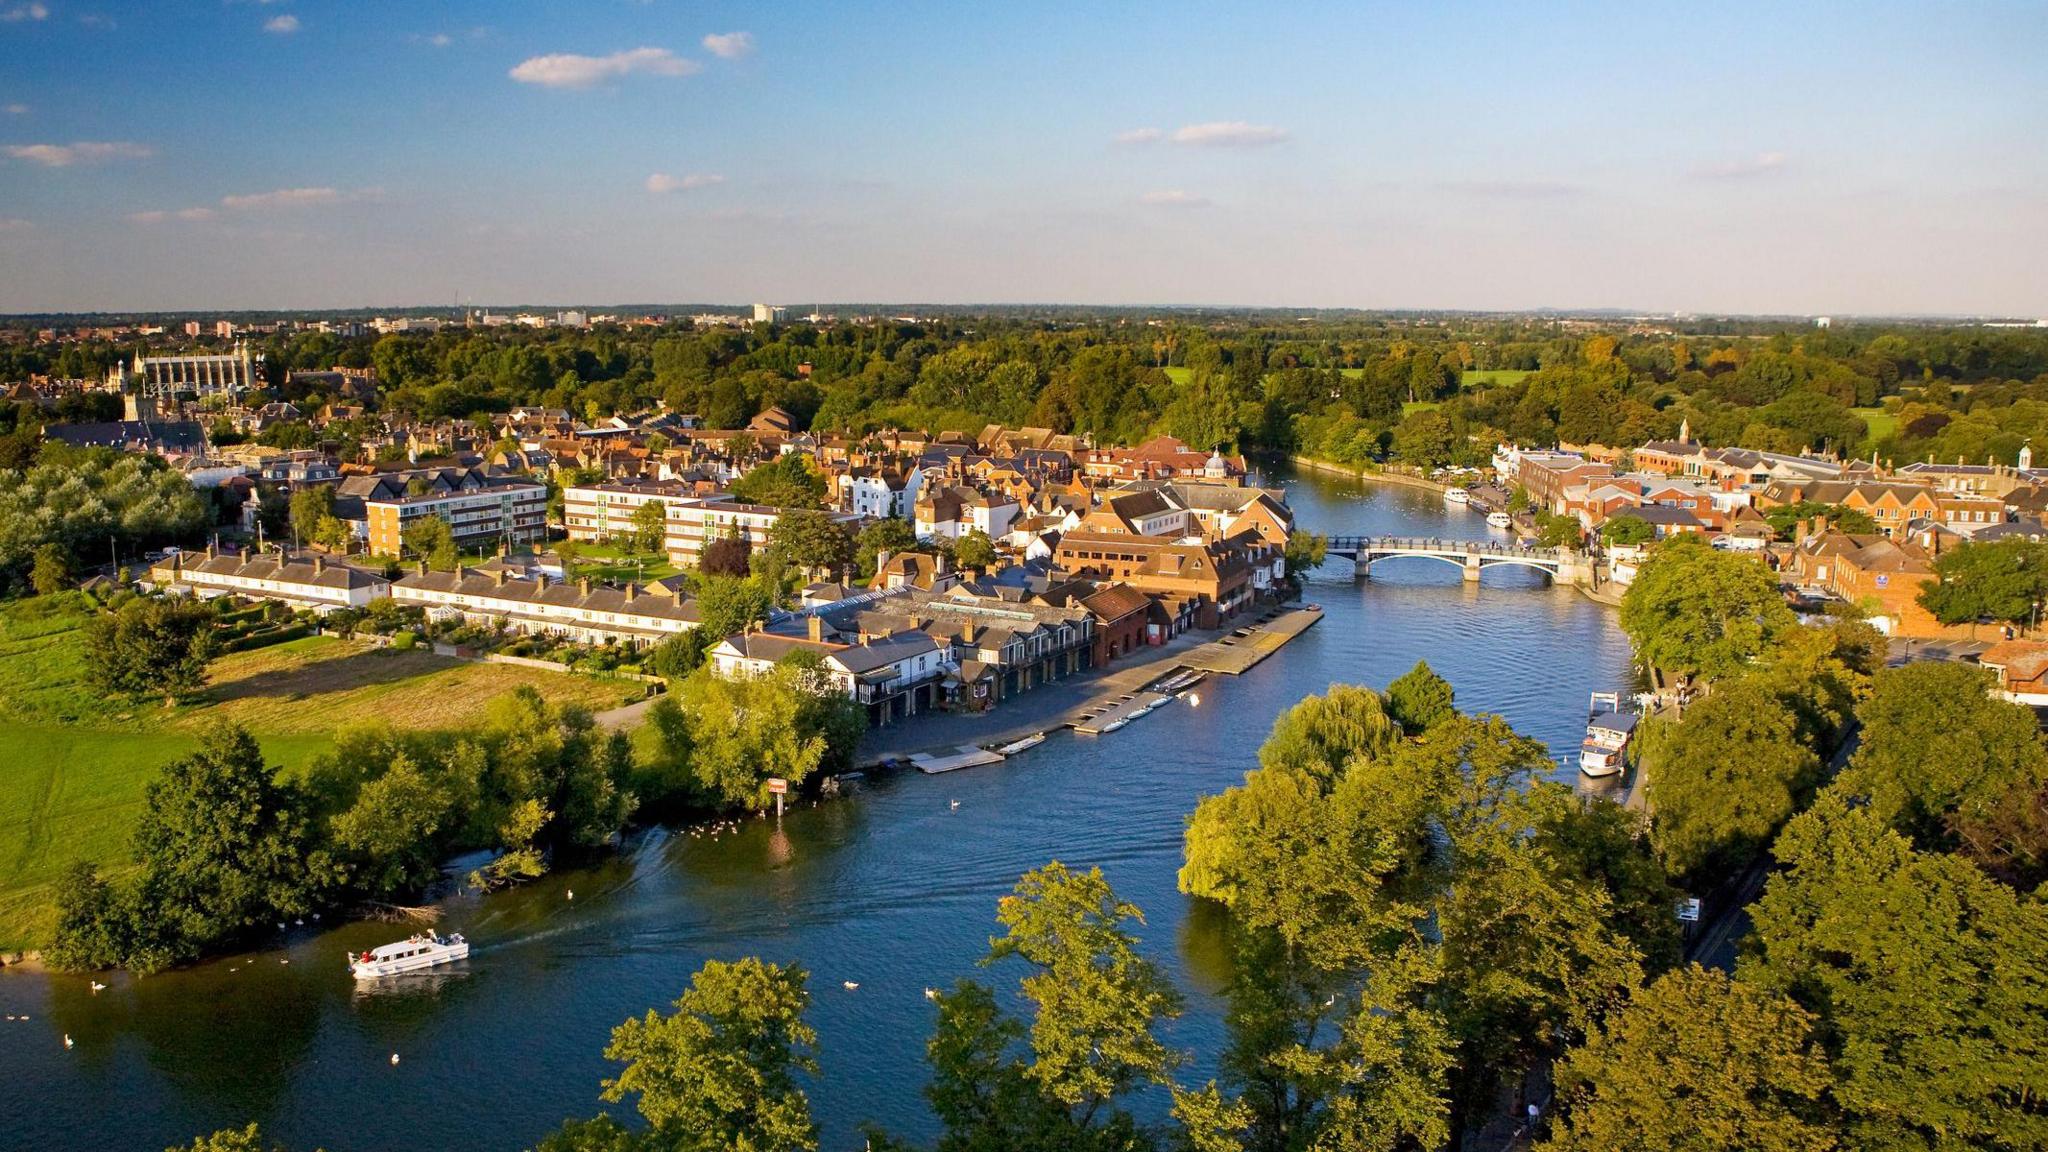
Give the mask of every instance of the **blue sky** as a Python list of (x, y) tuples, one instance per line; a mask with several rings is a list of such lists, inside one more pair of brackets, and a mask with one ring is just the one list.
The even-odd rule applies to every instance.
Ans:
[(382, 306), (448, 302), (848, 301), (1174, 303), (1436, 308), (1615, 307), (1706, 312), (2048, 314), (2048, 4), (1330, 4), (692, 4), (663, 0), (435, 4), (348, 0), (0, 0), (0, 310)]

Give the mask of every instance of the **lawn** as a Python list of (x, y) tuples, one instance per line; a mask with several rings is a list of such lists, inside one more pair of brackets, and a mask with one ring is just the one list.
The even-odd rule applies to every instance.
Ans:
[(1469, 388), (1515, 384), (1532, 374), (1532, 370), (1493, 369), (1495, 370), (1467, 370), (1461, 374), (1461, 388)]
[(1873, 443), (1896, 433), (1899, 423), (1897, 415), (1881, 407), (1859, 407), (1850, 409), (1852, 413), (1866, 423), (1868, 430), (1868, 441)]
[(0, 951), (31, 946), (49, 927), (48, 886), (74, 858), (115, 865), (123, 860), (146, 784), (163, 764), (195, 747), (199, 730), (217, 718), (247, 725), (273, 760), (283, 766), (301, 765), (327, 748), (336, 729), (377, 721), (414, 728), (459, 726), (478, 719), (496, 697), (524, 685), (551, 699), (603, 710), (639, 694), (626, 684), (513, 666), (470, 663), (420, 650), (398, 652), (333, 638), (313, 637), (217, 659), (202, 697), (176, 708), (110, 701), (93, 693), (83, 680), (82, 599), (23, 600), (0, 608), (0, 721), (8, 734), (9, 754), (0, 770)]
[(579, 543), (576, 547), (576, 560), (569, 565), (571, 576), (618, 583), (659, 579), (678, 574), (680, 570), (671, 563), (665, 551), (640, 552), (614, 545)]

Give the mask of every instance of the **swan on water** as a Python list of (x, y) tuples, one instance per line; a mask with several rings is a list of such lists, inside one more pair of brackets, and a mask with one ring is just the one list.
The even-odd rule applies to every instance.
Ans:
[(74, 1041), (67, 1033), (63, 1035), (63, 1047), (67, 1050), (74, 1048)]
[(856, 990), (860, 987), (859, 983), (849, 980), (843, 982), (843, 987), (848, 991)]
[(950, 809), (957, 810), (960, 806), (960, 801), (956, 799), (950, 800)]
[(394, 1052), (390, 1057), (390, 1064), (396, 1066), (400, 1064), (400, 1055)]
[(934, 988), (927, 986), (924, 990), (924, 995), (927, 1000), (936, 1001), (939, 997), (938, 991)]
[(92, 993), (96, 995), (108, 986), (97, 981), (91, 981), (90, 986)]

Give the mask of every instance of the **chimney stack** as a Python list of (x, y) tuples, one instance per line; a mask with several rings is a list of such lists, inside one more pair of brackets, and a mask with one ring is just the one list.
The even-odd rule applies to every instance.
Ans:
[(424, 559), (417, 561), (417, 570), (419, 575), (424, 576), (428, 573), (428, 562)]
[(581, 595), (588, 596), (591, 590), (591, 582), (588, 576), (579, 578), (579, 590)]
[(313, 558), (313, 569), (314, 575), (318, 576), (324, 572), (325, 564), (324, 556), (316, 554)]
[(807, 636), (813, 642), (822, 643), (824, 638), (823, 633), (823, 620), (819, 615), (813, 614), (807, 618)]
[(505, 569), (501, 566), (493, 569), (493, 581), (495, 587), (503, 587), (505, 583), (507, 574)]

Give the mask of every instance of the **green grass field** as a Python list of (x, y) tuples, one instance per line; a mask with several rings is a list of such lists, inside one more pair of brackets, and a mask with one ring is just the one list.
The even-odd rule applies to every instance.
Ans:
[(1858, 407), (1850, 409), (1852, 413), (1865, 422), (1869, 433), (1869, 440), (1873, 442), (1884, 439), (1897, 431), (1899, 422), (1896, 414), (1879, 407)]
[(459, 661), (420, 650), (397, 652), (332, 638), (313, 637), (220, 658), (209, 669), (209, 685), (200, 699), (174, 708), (106, 700), (85, 684), (82, 627), (87, 610), (82, 596), (17, 601), (0, 607), (0, 722), (7, 736), (7, 754), (0, 763), (0, 951), (29, 947), (44, 936), (52, 922), (48, 887), (74, 859), (88, 859), (117, 869), (127, 858), (129, 835), (139, 814), (145, 786), (165, 763), (195, 748), (201, 728), (219, 718), (248, 726), (273, 762), (288, 767), (303, 764), (330, 746), (334, 731), (378, 721), (410, 728), (454, 727), (475, 721), (501, 694), (530, 685), (550, 699), (602, 711), (638, 694), (628, 685), (534, 669)]
[(612, 582), (641, 581), (665, 578), (681, 571), (670, 563), (664, 551), (639, 552), (616, 546), (580, 542), (577, 546), (577, 559), (569, 566), (573, 576)]
[(1511, 370), (1507, 369), (1475, 370), (1463, 372), (1461, 378), (1461, 387), (1466, 389), (1478, 387), (1515, 384), (1534, 373), (1529, 370)]

